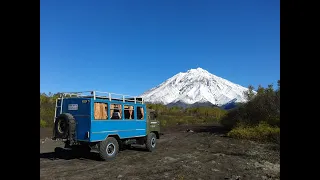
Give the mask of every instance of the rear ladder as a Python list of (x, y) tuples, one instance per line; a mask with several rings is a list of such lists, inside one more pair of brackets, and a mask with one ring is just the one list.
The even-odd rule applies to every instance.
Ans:
[[(55, 106), (54, 121), (55, 124), (56, 119), (58, 115), (57, 114), (57, 109), (60, 108), (59, 114), (59, 116), (62, 112), (63, 98), (64, 97), (60, 98), (57, 98), (56, 101)], [(59, 106), (57, 105), (60, 104)]]

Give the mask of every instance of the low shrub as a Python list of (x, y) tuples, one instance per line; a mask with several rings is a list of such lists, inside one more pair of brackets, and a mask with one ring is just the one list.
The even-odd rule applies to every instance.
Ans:
[(242, 125), (244, 124), (239, 125), (233, 129), (228, 133), (228, 136), (231, 137), (235, 138), (253, 140), (263, 142), (273, 142), (281, 144), (280, 143), (280, 128), (278, 127), (274, 127), (270, 125), (265, 122), (261, 122), (256, 126), (252, 126)]
[(47, 127), (47, 122), (43, 120), (40, 120), (40, 127), (41, 127), (44, 128), (42, 127)]

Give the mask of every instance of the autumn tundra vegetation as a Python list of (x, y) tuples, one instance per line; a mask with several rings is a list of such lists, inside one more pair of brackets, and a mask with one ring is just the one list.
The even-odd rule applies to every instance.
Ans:
[[(245, 92), (245, 97), (249, 100), (245, 103), (238, 103), (236, 107), (229, 110), (225, 110), (219, 107), (214, 106), (210, 107), (191, 107), (187, 108), (175, 107), (170, 107), (160, 104), (147, 104), (148, 108), (156, 110), (157, 118), (160, 122), (162, 128), (170, 127), (180, 125), (190, 124), (194, 125), (199, 124), (220, 124), (229, 130), (228, 135), (229, 137), (261, 141), (270, 141), (280, 143), (280, 80), (278, 80), (277, 87), (276, 89), (272, 84), (265, 87), (260, 86), (256, 89), (252, 86), (248, 86), (248, 91)], [(40, 127), (53, 127), (53, 121), (55, 105), (55, 100), (59, 97), (59, 93), (51, 94), (53, 93), (40, 93)]]

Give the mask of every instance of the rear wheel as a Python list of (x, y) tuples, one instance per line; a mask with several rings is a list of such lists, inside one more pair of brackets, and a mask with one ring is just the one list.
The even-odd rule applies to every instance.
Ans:
[(146, 145), (147, 150), (151, 152), (155, 150), (156, 146), (156, 136), (155, 134), (151, 132), (151, 134), (150, 132), (147, 136)]
[(108, 137), (105, 141), (101, 141), (99, 145), (99, 152), (101, 159), (106, 160), (104, 161), (109, 161), (114, 159), (117, 155), (119, 150), (119, 145), (117, 140), (113, 137)]

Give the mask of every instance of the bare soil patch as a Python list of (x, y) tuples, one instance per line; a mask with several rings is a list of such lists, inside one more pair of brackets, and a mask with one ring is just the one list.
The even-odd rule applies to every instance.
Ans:
[(163, 129), (164, 134), (158, 142), (156, 151), (151, 153), (146, 151), (140, 147), (134, 147), (120, 152), (115, 160), (110, 162), (100, 161), (98, 153), (92, 152), (85, 154), (75, 154), (70, 151), (65, 150), (58, 156), (53, 152), (55, 147), (63, 147), (62, 142), (50, 140), (52, 129), (40, 129), (40, 179), (109, 179), (126, 179), (130, 180), (139, 179), (143, 180), (148, 179), (204, 179), (246, 179), (250, 180), (259, 179), (280, 179), (280, 157), (279, 146), (275, 144), (262, 144), (250, 141), (234, 139), (225, 137), (225, 130), (220, 126), (216, 125), (204, 126), (199, 125), (197, 126), (180, 126)]

